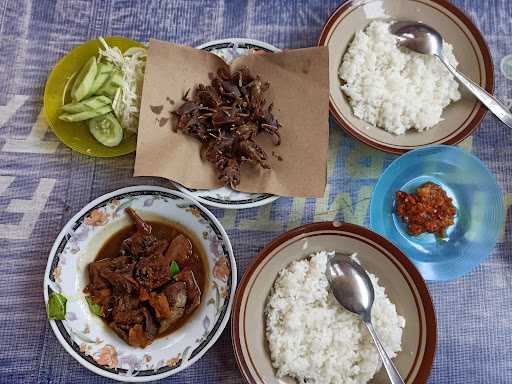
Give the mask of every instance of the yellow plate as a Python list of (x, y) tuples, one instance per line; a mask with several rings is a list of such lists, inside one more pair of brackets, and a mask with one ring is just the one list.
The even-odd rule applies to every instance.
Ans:
[[(89, 132), (87, 122), (66, 122), (58, 119), (62, 105), (71, 101), (69, 94), (74, 77), (89, 58), (96, 55), (101, 47), (99, 40), (95, 39), (87, 42), (73, 49), (58, 62), (49, 76), (45, 87), (44, 98), (44, 112), (49, 125), (57, 137), (66, 145), (72, 149), (83, 154), (94, 157), (114, 157), (124, 155), (135, 151), (137, 138), (135, 134), (124, 131), (124, 138), (117, 147), (107, 147), (99, 143)], [(113, 36), (105, 38), (106, 42), (111, 46), (117, 46), (123, 52), (132, 47), (143, 47), (143, 45), (133, 40), (122, 37)]]

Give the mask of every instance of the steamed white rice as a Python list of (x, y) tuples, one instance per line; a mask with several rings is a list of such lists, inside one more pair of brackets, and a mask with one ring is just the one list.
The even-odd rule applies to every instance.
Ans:
[[(341, 88), (348, 97), (355, 116), (395, 134), (403, 134), (409, 129), (415, 128), (419, 131), (427, 130), (442, 120), (441, 116), (444, 108), (461, 97), (456, 80), (438, 59), (433, 56), (419, 54), (404, 48), (398, 48), (396, 37), (389, 32), (389, 23), (374, 20), (365, 30), (357, 32), (342, 60), (339, 70), (339, 76), (342, 82)], [(449, 63), (456, 67), (458, 63), (453, 53), (453, 46), (444, 42), (443, 53)]]
[[(364, 324), (357, 316), (342, 308), (328, 289), (328, 283), (325, 272), (329, 252), (321, 251), (304, 260), (296, 261), (280, 272), (266, 306), (266, 334), (273, 364), (277, 371), (278, 377), (290, 376), (296, 378), (299, 383), (332, 384), (352, 384), (367, 383), (381, 366), (378, 353)], [(395, 306), (388, 298), (383, 287), (378, 284), (378, 280), (374, 275), (370, 274), (375, 291), (375, 300), (372, 312), (372, 321), (389, 355), (393, 358), (401, 349), (401, 339), (406, 320), (397, 314)]]

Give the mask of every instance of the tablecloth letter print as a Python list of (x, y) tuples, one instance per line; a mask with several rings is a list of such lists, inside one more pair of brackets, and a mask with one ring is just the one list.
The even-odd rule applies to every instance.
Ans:
[[(39, 182), (37, 187), (34, 192), (32, 198), (28, 200), (22, 199), (12, 199), (7, 206), (5, 211), (11, 213), (22, 214), (21, 220), (16, 224), (0, 224), (0, 238), (7, 239), (28, 239), (32, 233), (35, 225), (47, 202), (56, 183), (55, 179), (42, 178)], [(0, 196), (4, 195), (7, 191), (10, 185), (14, 180), (15, 176), (0, 176)]]
[[(43, 111), (41, 111), (38, 116), (28, 136), (24, 138), (8, 138), (5, 143), (2, 149), (3, 152), (25, 153), (44, 154), (50, 154), (55, 153), (59, 145), (59, 142), (55, 140), (51, 141), (46, 141), (44, 140), (49, 128), (44, 115)], [(6, 106), (0, 107), (0, 126), (4, 125), (28, 99), (28, 96), (16, 95), (10, 100)]]
[(4, 106), (0, 106), (0, 127), (4, 125), (17, 111), (26, 101), (28, 98), (28, 96), (22, 95), (16, 95), (10, 99), (8, 103)]

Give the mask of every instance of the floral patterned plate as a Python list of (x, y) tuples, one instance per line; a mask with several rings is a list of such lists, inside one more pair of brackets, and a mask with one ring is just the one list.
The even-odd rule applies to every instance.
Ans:
[[(88, 369), (100, 375), (120, 381), (141, 382), (161, 379), (189, 367), (201, 357), (217, 340), (227, 323), (236, 285), (236, 266), (231, 245), (227, 235), (219, 222), (207, 209), (179, 192), (153, 186), (136, 186), (118, 190), (95, 199), (74, 216), (65, 226), (55, 241), (49, 257), (44, 279), (44, 298), (47, 305), (50, 293), (57, 292), (67, 297), (65, 320), (50, 320), (51, 326), (58, 340), (75, 359)], [(156, 339), (152, 344), (143, 349), (129, 346), (104, 324), (102, 320), (90, 312), (83, 291), (87, 283), (86, 267), (95, 257), (104, 242), (113, 234), (131, 223), (123, 210), (132, 206), (144, 219), (176, 222), (189, 230), (203, 247), (208, 258), (208, 288), (203, 294), (201, 305), (187, 323), (166, 337)]]

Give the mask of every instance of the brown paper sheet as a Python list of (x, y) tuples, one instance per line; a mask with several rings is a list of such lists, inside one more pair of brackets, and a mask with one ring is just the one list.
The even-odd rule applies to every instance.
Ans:
[[(252, 75), (258, 74), (264, 80), (270, 82), (271, 87), (265, 94), (268, 101), (274, 103), (274, 114), (282, 125), (280, 129), (282, 140), (280, 146), (274, 146), (270, 137), (264, 134), (258, 135), (257, 142), (262, 145), (269, 157), (272, 169), (267, 171), (245, 163), (242, 169), (239, 191), (266, 193), (284, 196), (305, 197), (321, 197), (324, 193), (326, 182), (327, 152), (329, 130), (328, 125), (328, 52), (326, 47), (290, 50), (282, 52), (239, 57), (229, 66), (233, 70), (242, 65), (248, 66)], [(202, 161), (199, 153), (200, 143), (193, 138), (172, 130), (173, 118), (168, 119), (171, 111), (181, 105), (183, 96), (187, 90), (193, 90), (198, 83), (210, 84), (209, 74), (226, 65), (223, 60), (211, 53), (152, 39), (149, 46), (140, 113), (134, 176), (156, 176), (166, 178), (195, 189), (212, 189), (220, 186), (214, 169), (210, 163)], [(282, 157), (282, 161), (271, 155), (272, 151)]]

